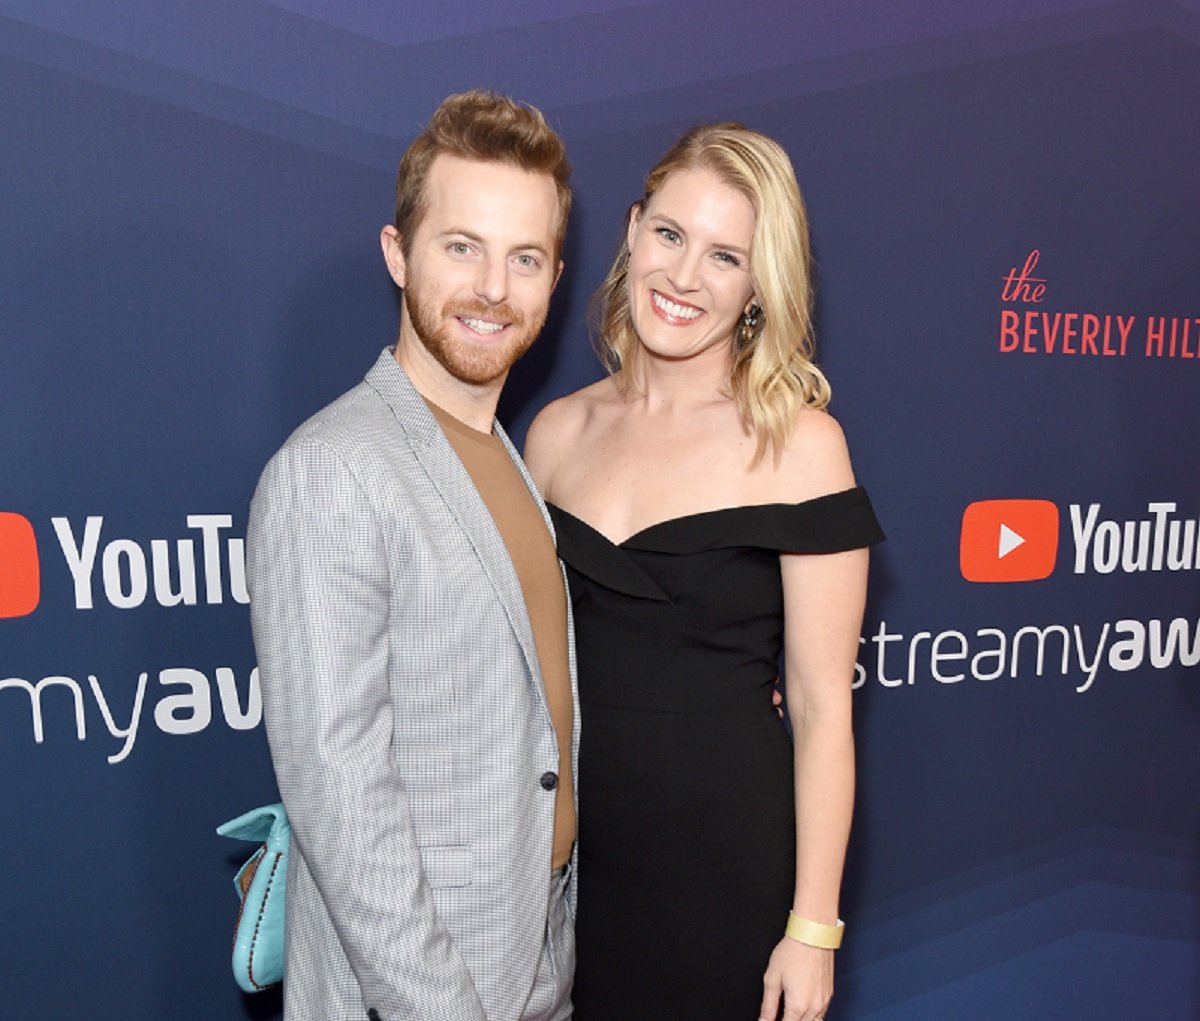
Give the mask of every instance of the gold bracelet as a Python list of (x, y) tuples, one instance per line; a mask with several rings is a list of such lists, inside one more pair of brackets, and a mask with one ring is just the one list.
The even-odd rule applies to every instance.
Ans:
[(818, 923), (789, 912), (788, 921), (785, 930), (785, 936), (804, 944), (819, 948), (834, 950), (841, 946), (844, 932), (844, 922), (839, 919), (836, 925)]

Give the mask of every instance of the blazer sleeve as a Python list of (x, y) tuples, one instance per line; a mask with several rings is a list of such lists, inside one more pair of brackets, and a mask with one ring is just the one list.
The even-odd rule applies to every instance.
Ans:
[(378, 519), (366, 494), (338, 453), (317, 438), (293, 440), (268, 464), (252, 502), (247, 545), (252, 619), (267, 730), (279, 786), (303, 860), (310, 871), (365, 1000), (381, 1017), (487, 1021), (480, 999), (457, 947), (440, 920), (424, 873), (406, 791), (392, 751), (394, 710), (389, 693), (389, 571)]

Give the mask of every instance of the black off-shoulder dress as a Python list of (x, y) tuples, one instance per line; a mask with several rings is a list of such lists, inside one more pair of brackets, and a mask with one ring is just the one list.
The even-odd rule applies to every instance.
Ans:
[(580, 691), (578, 967), (574, 995), (576, 1021), (619, 1021), (673, 1017), (720, 1021), (756, 1018), (763, 972), (785, 925), (793, 894), (795, 839), (791, 741), (771, 702), (783, 640), (783, 596), (778, 553), (823, 554), (867, 546), (884, 538), (862, 487), (795, 504), (756, 505), (699, 513), (653, 525), (618, 545), (559, 507), (551, 507), (573, 602)]

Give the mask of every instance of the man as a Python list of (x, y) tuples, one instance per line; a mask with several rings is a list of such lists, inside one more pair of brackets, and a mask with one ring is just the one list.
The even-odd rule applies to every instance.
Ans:
[(380, 234), (385, 261), (404, 298), (397, 341), (357, 386), (299, 428), (267, 466), (253, 500), (248, 537), (252, 614), (269, 742), (293, 833), (287, 889), (285, 1011), (287, 1021), (519, 1021), (567, 1018), (574, 943), (567, 905), (575, 818), (573, 784), (577, 707), (564, 585), (543, 505), (493, 413), (509, 368), (539, 334), (557, 276), (570, 199), (565, 148), (537, 111), (491, 94), (472, 92), (447, 98), (401, 160), (395, 220)]

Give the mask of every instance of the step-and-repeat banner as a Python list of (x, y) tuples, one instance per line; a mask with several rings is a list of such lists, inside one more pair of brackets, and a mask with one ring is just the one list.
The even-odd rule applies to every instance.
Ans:
[(496, 87), (540, 106), (566, 136), (578, 172), (567, 268), (546, 333), (514, 374), (500, 411), (518, 439), (543, 403), (599, 376), (583, 323), (587, 296), (600, 280), (645, 170), (686, 126), (734, 117), (777, 137), (791, 153), (810, 207), (819, 269), (819, 338), (839, 417), (890, 538), (877, 552), (855, 686), (861, 784), (843, 906), (849, 923), (832, 1020), (1200, 1017), (1200, 676), (1200, 435), (1200, 3), (1021, 0), (1006, 4), (862, 0), (609, 0), (389, 3), (382, 0), (0, 0), (0, 765), (0, 888), (4, 1018), (277, 1018), (278, 994), (243, 997), (228, 975), (234, 868), (251, 848), (216, 837), (215, 825), (276, 795), (263, 731), (242, 561), (248, 502), (263, 462), (298, 422), (359, 379), (394, 333), (398, 302), (377, 250), (399, 154), (443, 95), (471, 86)]

